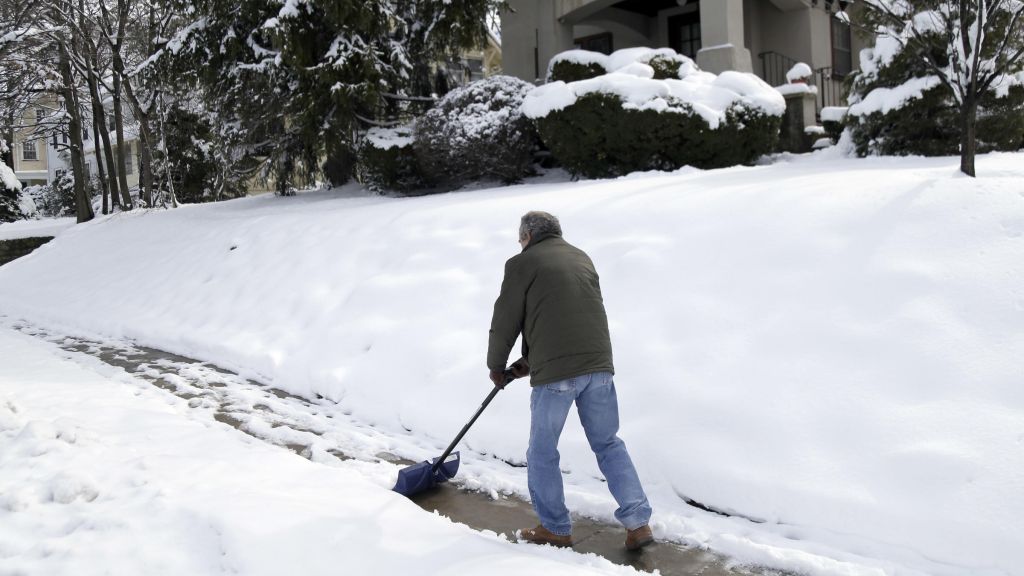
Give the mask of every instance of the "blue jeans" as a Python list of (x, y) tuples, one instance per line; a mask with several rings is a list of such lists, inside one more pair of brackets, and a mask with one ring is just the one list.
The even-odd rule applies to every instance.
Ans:
[(564, 492), (559, 463), (558, 441), (571, 405), (575, 401), (584, 431), (609, 488), (618, 505), (615, 516), (627, 529), (632, 530), (648, 524), (652, 511), (624, 443), (617, 435), (619, 424), (617, 400), (612, 374), (605, 371), (572, 378), (534, 387), (531, 396), (531, 430), (527, 457), (529, 490), (534, 508), (543, 526), (554, 534), (571, 535), (571, 519), (564, 502)]

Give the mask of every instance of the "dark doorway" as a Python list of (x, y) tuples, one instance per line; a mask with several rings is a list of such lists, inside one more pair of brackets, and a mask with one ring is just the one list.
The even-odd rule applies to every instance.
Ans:
[(574, 40), (575, 46), (580, 49), (607, 54), (611, 54), (613, 50), (613, 40), (611, 32), (607, 32), (585, 37), (578, 38)]
[(702, 46), (700, 20), (699, 10), (690, 13), (668, 17), (668, 28), (669, 46), (679, 53), (695, 59)]
[(656, 17), (660, 11), (678, 7), (679, 3), (675, 0), (623, 0), (613, 5), (612, 7), (636, 13), (642, 14), (648, 17)]

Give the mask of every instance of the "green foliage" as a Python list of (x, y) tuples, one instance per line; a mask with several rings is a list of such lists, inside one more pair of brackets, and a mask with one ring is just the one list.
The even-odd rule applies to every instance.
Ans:
[[(363, 181), (370, 189), (378, 192), (391, 191), (406, 193), (425, 187), (424, 181), (418, 170), (412, 140), (412, 129), (408, 127), (388, 130), (371, 130), (360, 150), (359, 166)], [(379, 139), (378, 135), (392, 140)]]
[(284, 3), (277, 0), (177, 0), (196, 25), (181, 42), (182, 48), (170, 55), (181, 78), (202, 88), (224, 131), (221, 138), (241, 155), (263, 157), (283, 193), (297, 183), (308, 183), (326, 167), (332, 183), (345, 182), (354, 168), (360, 119), (376, 117), (382, 93), (415, 94), (429, 89), (429, 64), (464, 47), (483, 44), (486, 37), (485, 16), (499, 0), (313, 0)]
[(658, 54), (647, 62), (655, 71), (654, 79), (680, 79), (680, 70), (683, 66), (692, 61), (684, 56), (680, 55), (671, 56)]
[[(921, 98), (911, 100), (900, 108), (887, 113), (877, 112), (862, 116), (848, 118), (857, 154), (946, 156), (959, 154), (961, 122), (960, 111), (946, 86), (940, 85), (923, 92)], [(1024, 138), (1024, 89), (1018, 86), (1011, 89), (1006, 97), (1000, 98), (991, 92), (984, 93), (979, 103), (977, 130), (977, 151), (981, 153), (993, 151), (1009, 151), (1019, 149)]]
[(574, 174), (594, 178), (617, 176), (639, 170), (671, 170), (687, 165), (703, 168), (716, 168), (752, 162), (762, 155), (771, 152), (778, 139), (780, 119), (736, 104), (726, 111), (726, 120), (715, 130), (687, 104), (673, 103), (674, 107), (685, 112), (623, 109), (621, 99), (615, 95), (594, 92), (580, 97), (575, 104), (536, 120), (542, 140), (565, 167)]
[(550, 82), (556, 81), (571, 82), (593, 78), (606, 74), (607, 72), (603, 66), (598, 63), (594, 63), (584, 64), (567, 60), (556, 60), (552, 65), (548, 80)]
[[(946, 156), (959, 154), (962, 127), (961, 106), (951, 85), (943, 82), (921, 92), (921, 98), (912, 98), (888, 112), (851, 113), (846, 119), (858, 154)], [(874, 90), (897, 89), (912, 81), (936, 76), (936, 68), (947, 69), (956, 52), (942, 26), (931, 32), (913, 35), (907, 29), (893, 28), (893, 19), (872, 4), (866, 2), (855, 14), (855, 26), (866, 29), (888, 28), (889, 32), (876, 40), (876, 53), (868, 53), (865, 70), (856, 71), (849, 82), (852, 110)], [(979, 95), (977, 115), (977, 151), (1017, 150), (1024, 142), (1024, 87), (1017, 85), (999, 92), (994, 85)], [(1007, 31), (1009, 15), (1005, 8), (993, 16), (981, 54), (982, 61), (993, 57)], [(908, 0), (904, 7), (908, 15), (935, 9), (932, 0)], [(954, 9), (944, 18), (950, 25), (959, 26), (959, 13)], [(1024, 68), (1024, 59), (1006, 69), (1010, 75), (1021, 73)], [(890, 34), (908, 34), (899, 41), (907, 46), (896, 47)], [(1024, 38), (1007, 38), (1008, 43), (1024, 46)]]
[(222, 176), (225, 172), (220, 164), (215, 133), (209, 120), (198, 113), (174, 106), (168, 111), (164, 126), (164, 135), (166, 142), (166, 165), (175, 194), (179, 202), (196, 203), (246, 195), (242, 183), (237, 180), (223, 181)]
[(438, 102), (436, 106), (416, 122), (414, 147), (419, 170), (429, 185), (449, 189), (458, 187), (472, 181), (494, 179), (506, 182), (517, 181), (529, 173), (537, 136), (532, 124), (520, 111), (523, 100), (533, 86), (521, 80), (507, 76), (492, 76), (451, 92)]
[[(0, 179), (0, 222), (11, 222), (22, 218), (19, 202), (19, 196), (20, 188), (9, 189), (4, 183), (3, 179)], [(8, 169), (4, 165), (1, 169)]]

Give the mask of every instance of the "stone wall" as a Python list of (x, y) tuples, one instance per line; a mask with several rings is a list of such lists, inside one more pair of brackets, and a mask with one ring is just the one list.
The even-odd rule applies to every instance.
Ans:
[(15, 259), (26, 255), (30, 253), (40, 246), (50, 241), (54, 237), (34, 237), (9, 240), (0, 240), (0, 266)]

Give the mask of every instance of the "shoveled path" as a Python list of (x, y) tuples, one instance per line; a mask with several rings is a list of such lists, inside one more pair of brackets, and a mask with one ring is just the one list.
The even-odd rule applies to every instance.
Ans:
[[(83, 354), (142, 379), (188, 401), (190, 407), (256, 438), (291, 450), (311, 460), (334, 464), (400, 467), (410, 463), (388, 452), (387, 447), (396, 445), (395, 440), (352, 418), (325, 400), (312, 401), (261, 384), (203, 362), (159, 350), (123, 343), (101, 343), (56, 335), (20, 322), (10, 325), (15, 329), (57, 344), (72, 356)], [(727, 558), (696, 548), (661, 541), (634, 554), (623, 549), (624, 531), (620, 526), (605, 524), (581, 517), (574, 519), (574, 551), (599, 555), (613, 562), (649, 572), (658, 571), (665, 576), (699, 575), (703, 576), (780, 575), (784, 573), (764, 568), (736, 565)], [(425, 510), (434, 511), (479, 530), (487, 530), (513, 537), (515, 530), (536, 524), (536, 518), (529, 503), (514, 496), (504, 496), (497, 498), (447, 484), (412, 498)]]

